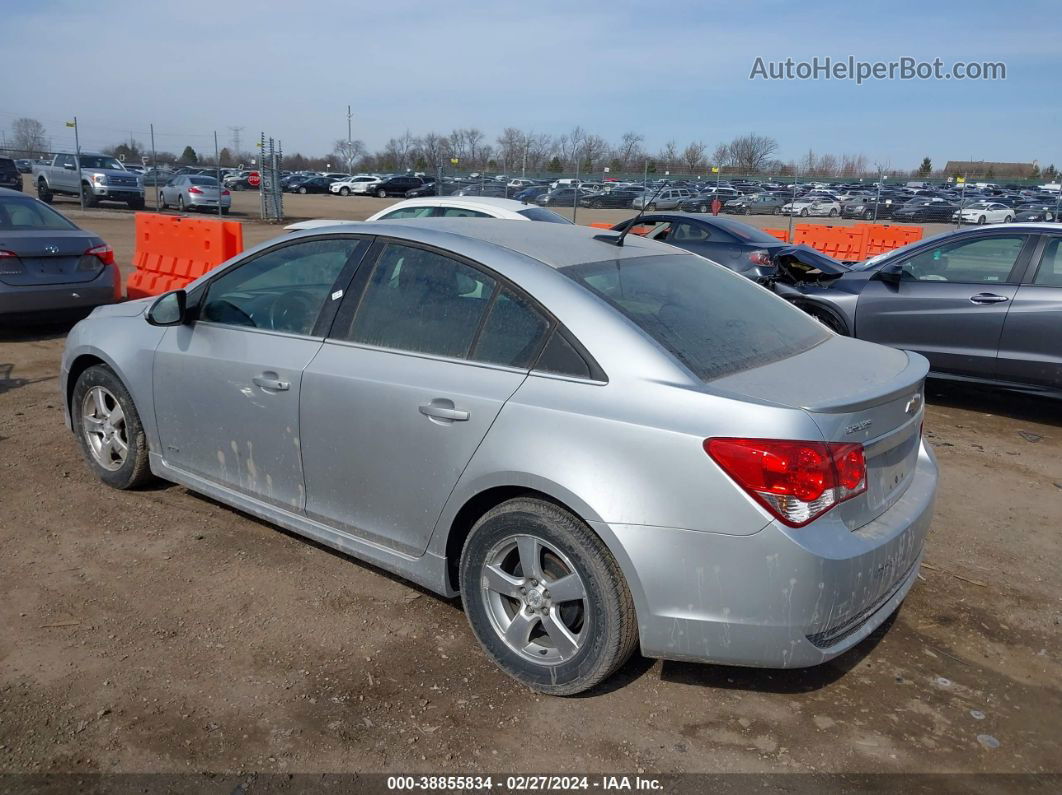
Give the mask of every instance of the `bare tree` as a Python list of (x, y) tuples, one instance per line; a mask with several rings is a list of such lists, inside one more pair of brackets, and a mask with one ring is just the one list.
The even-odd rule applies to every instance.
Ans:
[(673, 140), (669, 140), (660, 151), (659, 155), (659, 159), (664, 161), (665, 166), (669, 171), (673, 164), (677, 161), (678, 155), (678, 150), (677, 143)]
[(557, 140), (559, 154), (562, 160), (570, 167), (574, 167), (577, 154), (583, 143), (586, 137), (586, 133), (581, 126), (577, 125), (567, 134), (560, 136)]
[(720, 143), (715, 149), (711, 157), (711, 162), (713, 166), (720, 167), (729, 166), (733, 165), (733, 156), (730, 144), (726, 143)]
[(435, 171), (449, 156), (449, 143), (448, 139), (432, 131), (425, 134), (418, 139), (418, 147), (428, 167)]
[(600, 136), (593, 134), (584, 136), (580, 149), (580, 153), (584, 169), (588, 171), (594, 170), (595, 166), (600, 163), (604, 159), (608, 152), (609, 146), (606, 140)]
[(37, 157), (47, 152), (51, 146), (44, 127), (38, 120), (26, 117), (22, 117), (15, 120), (11, 127), (12, 133), (12, 146), (21, 154), (31, 157)]
[(683, 150), (682, 159), (688, 170), (692, 174), (698, 170), (698, 166), (702, 164), (706, 147), (704, 143), (700, 141), (693, 141)]
[(484, 134), (477, 128), (469, 128), (462, 131), (462, 135), (470, 165), (477, 165), (482, 157), (479, 150)]
[(333, 151), (336, 159), (346, 164), (348, 171), (352, 171), (354, 163), (366, 153), (364, 143), (360, 140), (355, 140), (339, 139), (335, 142)]
[(631, 162), (640, 160), (641, 146), (644, 140), (644, 136), (633, 131), (629, 131), (624, 133), (621, 140), (621, 144), (616, 153), (617, 158), (622, 164), (625, 171)]
[(743, 172), (749, 174), (762, 172), (770, 159), (778, 147), (777, 141), (770, 137), (751, 133), (736, 138), (729, 144), (733, 160), (733, 165)]
[(498, 154), (501, 160), (503, 170), (507, 171), (513, 169), (523, 162), (525, 146), (524, 136), (517, 128), (507, 126), (497, 138)]
[(392, 138), (386, 143), (384, 151), (384, 158), (393, 165), (396, 170), (405, 170), (409, 165), (414, 152), (415, 139), (407, 129), (405, 134), (399, 138)]
[(543, 133), (525, 132), (523, 136), (527, 165), (532, 171), (540, 171), (554, 150), (555, 143), (549, 134)]

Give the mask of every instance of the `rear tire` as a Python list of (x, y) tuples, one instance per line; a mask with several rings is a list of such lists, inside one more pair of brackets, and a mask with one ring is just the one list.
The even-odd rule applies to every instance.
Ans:
[(650, 203), (646, 209), (651, 212), (656, 211), (657, 207), (658, 206), (654, 203)]
[(116, 489), (130, 489), (142, 485), (151, 479), (148, 450), (145, 433), (131, 396), (121, 381), (107, 365), (96, 365), (85, 370), (79, 377), (74, 387), (71, 404), (72, 423), (83, 453), (89, 466), (101, 481)]
[(460, 584), (467, 617), (472, 630), (488, 655), (505, 673), (538, 692), (555, 695), (570, 695), (590, 689), (612, 675), (633, 654), (639, 638), (634, 602), (617, 563), (601, 539), (583, 522), (557, 505), (535, 498), (518, 498), (495, 507), (477, 521), (463, 547), (460, 569)]
[(165, 194), (163, 190), (159, 190), (159, 205), (161, 210), (168, 210), (169, 206), (165, 198)]
[(179, 195), (177, 199), (177, 208), (178, 212), (183, 213), (186, 211), (185, 202), (184, 204), (183, 196)]

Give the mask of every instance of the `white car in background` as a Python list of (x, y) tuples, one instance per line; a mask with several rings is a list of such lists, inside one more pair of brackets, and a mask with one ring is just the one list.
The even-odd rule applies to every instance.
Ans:
[[(369, 217), (366, 221), (389, 220), (404, 220), (429, 217), (467, 217), (546, 222), (572, 224), (570, 220), (548, 209), (507, 199), (490, 197), (424, 197), (399, 202)], [(331, 226), (362, 223), (348, 219), (314, 219), (294, 223), (283, 227), (288, 231), (299, 231)]]
[(841, 212), (841, 203), (835, 199), (819, 196), (807, 196), (783, 205), (781, 209), (782, 214), (804, 217), (812, 216), (833, 217), (839, 216)]
[(372, 175), (356, 175), (351, 177), (334, 182), (329, 187), (329, 191), (334, 194), (345, 196), (355, 193), (366, 193), (370, 185), (374, 186), (381, 181), (380, 177)]
[(391, 220), (430, 217), (470, 217), (541, 221), (570, 224), (570, 220), (548, 209), (509, 199), (491, 197), (452, 196), (448, 197), (427, 197), (404, 200), (369, 217), (366, 221)]
[(960, 210), (960, 220), (964, 223), (984, 224), (989, 223), (1012, 223), (1015, 212), (1013, 208), (998, 202), (982, 201), (971, 205)]

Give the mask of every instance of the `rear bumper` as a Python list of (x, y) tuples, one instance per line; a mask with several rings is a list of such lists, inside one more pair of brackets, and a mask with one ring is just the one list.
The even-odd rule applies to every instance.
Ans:
[(798, 668), (824, 663), (860, 643), (895, 611), (916, 580), (933, 509), (938, 473), (933, 453), (923, 443), (912, 482), (900, 500), (878, 518), (853, 532), (829, 514), (805, 528), (791, 529), (773, 522), (752, 536), (730, 536), (671, 528), (593, 523), (620, 562), (636, 604), (642, 653), (648, 657), (770, 668)]
[(89, 282), (28, 286), (13, 286), (0, 283), (0, 319), (11, 319), (19, 317), (31, 317), (47, 313), (70, 313), (87, 312), (97, 306), (114, 303), (120, 292), (120, 282), (116, 285), (117, 267), (104, 267), (96, 278)]

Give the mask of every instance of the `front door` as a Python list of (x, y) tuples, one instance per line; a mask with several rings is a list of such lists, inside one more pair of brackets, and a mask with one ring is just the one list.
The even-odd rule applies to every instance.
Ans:
[(333, 333), (304, 373), (301, 418), (308, 514), (330, 525), (413, 555), (422, 554), (450, 493), (506, 401), (522, 383), (550, 325), (540, 312), (482, 269), (435, 250), (394, 243), (384, 246), (362, 292), (354, 289), (336, 321)]
[(1028, 258), (1029, 236), (1025, 234), (1002, 233), (948, 242), (922, 250), (899, 262), (901, 280), (896, 284), (873, 278), (863, 290), (858, 300), (855, 333), (861, 339), (916, 351), (928, 357), (933, 370), (977, 377), (991, 377), (995, 371), (998, 346), (1009, 304), (1017, 289), (1016, 281)]
[(322, 345), (317, 322), (333, 299), (335, 284), (362, 241), (348, 237), (302, 239), (277, 246), (231, 267), (210, 282), (199, 300), (199, 320), (169, 329), (156, 350), (153, 375), (156, 418), (166, 462), (173, 467), (292, 510), (301, 510), (305, 504), (300, 447), (299, 402), (302, 372)]

